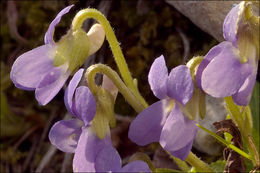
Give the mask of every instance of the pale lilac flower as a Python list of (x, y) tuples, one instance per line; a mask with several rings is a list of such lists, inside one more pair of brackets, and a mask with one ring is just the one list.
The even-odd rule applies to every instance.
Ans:
[(96, 172), (151, 172), (147, 164), (147, 163), (144, 162), (139, 160), (131, 162), (122, 167), (122, 162), (120, 156), (114, 147), (110, 146), (107, 146), (100, 150), (96, 157), (95, 164)]
[(53, 60), (56, 53), (57, 46), (53, 40), (53, 34), (56, 26), (59, 22), (62, 16), (70, 11), (70, 9), (75, 5), (72, 5), (65, 8), (61, 11), (59, 13), (56, 17), (51, 23), (46, 33), (44, 38), (45, 44), (23, 54), (17, 58), (12, 67), (10, 77), (17, 88), (25, 90), (35, 90), (35, 96), (38, 101), (40, 105), (44, 105), (48, 103), (59, 91), (62, 87), (68, 78), (71, 72), (68, 68), (68, 64), (61, 65), (55, 67), (53, 64)]
[(75, 118), (68, 120), (63, 120), (56, 122), (50, 131), (49, 136), (50, 140), (56, 147), (65, 152), (74, 152), (77, 146), (77, 142), (82, 132), (82, 127), (88, 127), (91, 120), (93, 119), (96, 112), (96, 104), (95, 99), (88, 87), (84, 86), (78, 86), (84, 71), (84, 69), (79, 69), (75, 74), (69, 84), (65, 92), (64, 101), (65, 99), (65, 104), (67, 109)]
[(165, 62), (164, 57), (161, 56), (155, 60), (152, 65), (149, 73), (148, 80), (151, 88), (155, 96), (161, 100), (153, 104), (141, 112), (131, 124), (130, 126), (128, 135), (131, 140), (137, 144), (143, 146), (153, 142), (159, 142), (163, 148), (171, 153), (172, 155), (184, 160), (187, 156), (191, 149), (193, 141), (196, 135), (197, 127), (194, 122), (187, 118), (180, 109), (191, 99), (193, 92), (193, 83), (189, 69), (185, 66), (181, 65), (171, 70), (170, 74), (168, 76), (168, 71)]
[[(258, 64), (256, 48), (254, 47), (253, 43), (250, 43), (250, 39), (245, 36), (244, 32), (251, 32), (249, 31), (243, 30), (245, 26), (245, 20), (244, 16), (245, 10), (245, 2), (241, 2), (241, 3), (232, 8), (226, 17), (223, 26), (223, 35), (226, 41), (225, 41), (214, 47), (207, 53), (198, 68), (196, 76), (196, 81), (198, 86), (202, 89), (208, 94), (214, 97), (223, 97), (232, 96), (235, 103), (239, 105), (247, 105), (249, 103), (256, 79), (257, 69)], [(246, 62), (241, 63), (240, 61), (246, 58)]]
[(107, 131), (107, 135), (102, 139), (98, 138), (95, 133), (90, 124), (90, 121), (93, 119), (96, 112), (96, 105), (94, 97), (86, 86), (77, 87), (83, 75), (84, 69), (80, 69), (74, 76), (70, 82), (68, 87), (65, 93), (65, 104), (68, 110), (75, 118), (68, 120), (62, 120), (55, 123), (51, 129), (49, 134), (49, 138), (52, 144), (62, 151), (70, 153), (75, 153), (73, 161), (73, 172), (110, 172), (108, 171), (116, 172), (139, 172), (137, 171), (151, 172), (148, 166), (145, 162), (139, 161), (132, 162), (123, 167), (122, 166), (121, 159), (116, 150), (112, 146), (112, 144), (109, 129)]
[(73, 161), (73, 171), (76, 172), (151, 172), (148, 166), (145, 162), (141, 161), (134, 161), (122, 167), (121, 159), (115, 148), (112, 145), (111, 138), (108, 130), (107, 136), (102, 139), (98, 138), (89, 126), (82, 128), (82, 132), (78, 141), (78, 142)]

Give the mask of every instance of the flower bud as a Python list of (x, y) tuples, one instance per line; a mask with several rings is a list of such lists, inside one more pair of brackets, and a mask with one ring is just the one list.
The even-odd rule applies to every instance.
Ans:
[(105, 32), (103, 28), (100, 24), (94, 24), (90, 29), (87, 34), (88, 37), (90, 42), (89, 56), (95, 53), (102, 45), (104, 41), (105, 36)]

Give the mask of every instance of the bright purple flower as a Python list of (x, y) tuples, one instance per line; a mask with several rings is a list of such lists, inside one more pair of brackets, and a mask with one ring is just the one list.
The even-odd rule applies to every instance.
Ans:
[[(80, 69), (73, 77), (68, 86), (65, 92), (64, 98), (66, 107), (68, 110), (75, 118), (67, 120), (62, 120), (55, 123), (51, 129), (49, 133), (49, 138), (52, 144), (62, 151), (70, 153), (75, 153), (73, 161), (73, 168), (74, 172), (98, 172), (104, 170), (105, 172), (112, 171), (118, 172), (123, 171), (141, 171), (148, 172), (149, 169), (146, 163), (139, 161), (133, 162), (129, 164), (122, 168), (120, 167), (122, 166), (120, 157), (116, 151), (112, 146), (111, 138), (108, 130), (106, 137), (102, 139), (99, 139), (90, 125), (90, 121), (93, 119), (96, 112), (96, 104), (95, 99), (88, 87), (84, 86), (78, 86), (81, 79), (83, 75), (84, 69)], [(105, 155), (109, 152), (110, 155)]]
[[(225, 39), (227, 40), (212, 48), (206, 55), (199, 66), (197, 71), (196, 78), (197, 85), (202, 89), (208, 94), (214, 97), (223, 97), (232, 96), (235, 103), (239, 105), (246, 105), (249, 103), (256, 79), (257, 69), (258, 64), (256, 48), (248, 40), (242, 33), (248, 31), (243, 31), (243, 27), (245, 8), (245, 2), (241, 2), (241, 3), (234, 7), (232, 9), (228, 14), (225, 19), (223, 26), (223, 34)], [(246, 58), (247, 62), (242, 63), (239, 61)], [(248, 46), (247, 50), (244, 49), (245, 46)]]
[(60, 66), (53, 66), (53, 60), (56, 53), (57, 46), (53, 40), (53, 34), (56, 26), (59, 22), (62, 16), (70, 11), (70, 9), (75, 5), (72, 5), (65, 8), (61, 11), (59, 13), (56, 17), (51, 23), (45, 35), (44, 40), (46, 44), (36, 48), (23, 54), (17, 58), (12, 67), (10, 76), (12, 80), (16, 87), (25, 90), (35, 90), (35, 96), (38, 101), (40, 105), (45, 105), (57, 94), (64, 84), (68, 78), (71, 72), (68, 68), (68, 64), (64, 64)]
[(153, 142), (160, 142), (161, 146), (175, 156), (183, 160), (186, 158), (191, 149), (193, 141), (196, 135), (197, 127), (194, 121), (192, 121), (185, 116), (180, 109), (182, 107), (190, 100), (193, 94), (193, 84), (189, 69), (185, 66), (181, 65), (171, 70), (170, 74), (168, 76), (168, 71), (165, 62), (164, 57), (161, 56), (155, 60), (152, 65), (148, 76), (148, 80), (151, 88), (155, 96), (161, 100), (153, 104), (141, 112), (131, 124), (130, 126), (128, 135), (131, 140), (137, 144), (143, 146)]

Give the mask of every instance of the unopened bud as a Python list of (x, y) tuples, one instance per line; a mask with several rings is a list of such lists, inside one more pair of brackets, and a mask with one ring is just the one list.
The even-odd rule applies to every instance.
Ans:
[(103, 28), (100, 24), (94, 24), (90, 29), (87, 34), (88, 37), (90, 41), (90, 45), (89, 54), (90, 55), (94, 54), (102, 45), (104, 41), (105, 36), (105, 32)]

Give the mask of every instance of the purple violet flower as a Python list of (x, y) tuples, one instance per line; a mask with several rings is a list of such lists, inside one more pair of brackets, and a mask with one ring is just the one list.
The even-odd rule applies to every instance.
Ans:
[(191, 99), (193, 92), (193, 84), (190, 71), (186, 66), (182, 65), (178, 66), (171, 70), (170, 74), (168, 76), (168, 71), (165, 62), (164, 57), (160, 55), (153, 63), (149, 72), (148, 79), (151, 88), (155, 96), (161, 100), (153, 104), (141, 112), (130, 125), (128, 137), (134, 142), (139, 145), (143, 146), (153, 142), (159, 142), (164, 149), (168, 151), (174, 156), (184, 160), (187, 156), (191, 149), (193, 141), (196, 135), (197, 129), (195, 122), (187, 118), (180, 109)]
[(126, 165), (122, 167), (122, 162), (120, 156), (114, 147), (110, 146), (107, 146), (102, 149), (101, 149), (97, 155), (95, 162), (96, 172), (139, 172), (151, 172), (147, 164), (147, 163), (144, 162), (139, 160), (131, 162)]
[[(94, 160), (98, 150), (104, 147), (104, 145), (110, 145), (110, 141), (108, 136), (101, 141), (92, 131), (90, 125), (90, 121), (93, 119), (96, 112), (96, 104), (95, 99), (88, 87), (84, 86), (77, 87), (83, 75), (84, 69), (80, 69), (75, 74), (71, 80), (65, 92), (64, 100), (67, 109), (75, 118), (67, 120), (62, 120), (55, 123), (51, 129), (49, 133), (49, 138), (52, 144), (62, 151), (71, 153), (75, 153), (73, 164), (73, 168), (76, 167), (78, 169), (85, 168), (80, 166), (84, 161), (86, 161), (82, 159), (88, 159), (85, 164), (91, 171), (92, 169)], [(84, 149), (89, 153), (87, 158), (84, 157)], [(88, 148), (84, 147), (85, 144)], [(94, 145), (97, 148), (93, 148)]]
[(52, 100), (53, 97), (57, 94), (64, 84), (72, 72), (69, 68), (69, 66), (67, 63), (57, 66), (54, 65), (54, 61), (58, 46), (53, 39), (53, 35), (55, 28), (55, 26), (59, 23), (62, 16), (70, 11), (74, 4), (63, 9), (56, 17), (51, 23), (45, 35), (44, 39), (45, 45), (36, 48), (23, 54), (17, 58), (12, 67), (10, 77), (17, 88), (25, 90), (35, 90), (35, 96), (38, 101), (40, 105), (45, 105)]
[(73, 172), (110, 172), (108, 171), (116, 172), (135, 172), (139, 171), (150, 172), (148, 165), (142, 161), (138, 161), (132, 162), (128, 164), (122, 168), (121, 159), (117, 152), (112, 145), (109, 129), (107, 131), (107, 135), (102, 139), (98, 138), (95, 133), (90, 124), (90, 121), (94, 118), (96, 111), (96, 104), (95, 99), (88, 87), (84, 86), (77, 87), (83, 75), (84, 69), (80, 69), (75, 74), (69, 84), (65, 92), (64, 98), (66, 107), (68, 110), (75, 118), (67, 120), (62, 120), (55, 123), (51, 129), (49, 133), (49, 138), (52, 144), (62, 151), (70, 153), (75, 153), (73, 161)]
[[(214, 97), (223, 97), (232, 96), (235, 103), (239, 105), (243, 105), (245, 106), (249, 104), (256, 79), (257, 69), (258, 65), (257, 54), (256, 48), (243, 32), (251, 32), (243, 30), (245, 23), (245, 10), (246, 6), (245, 2), (241, 2), (241, 3), (232, 8), (230, 12), (226, 16), (223, 26), (223, 35), (226, 41), (223, 42), (212, 48), (205, 56), (198, 68), (196, 76), (196, 81), (198, 86), (202, 89), (208, 94)], [(246, 60), (246, 62), (241, 63), (242, 60)]]

